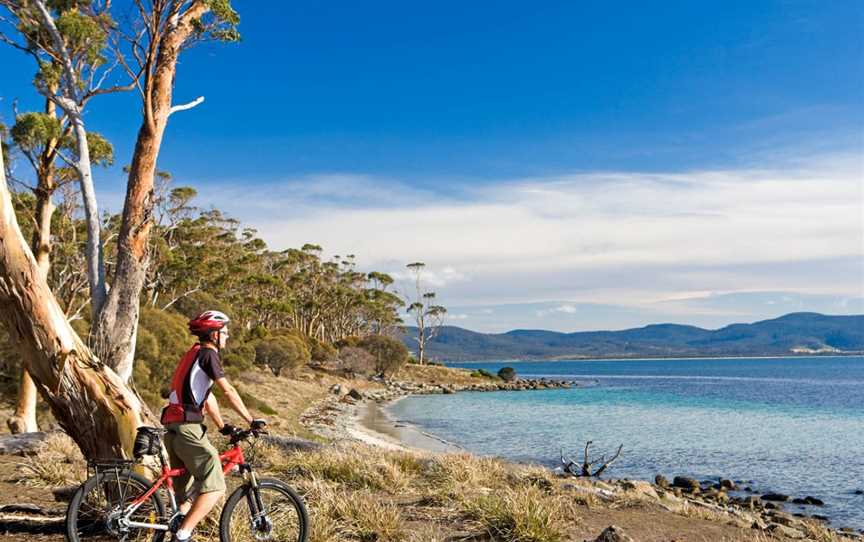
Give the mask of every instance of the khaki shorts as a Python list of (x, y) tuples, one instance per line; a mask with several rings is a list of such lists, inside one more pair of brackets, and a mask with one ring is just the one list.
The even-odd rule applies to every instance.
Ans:
[[(226, 490), (225, 481), (217, 451), (204, 434), (206, 430), (203, 424), (195, 423), (176, 423), (166, 425), (165, 444), (172, 468), (186, 467), (187, 473), (173, 480), (174, 488), (178, 503), (188, 500), (193, 500), (198, 494)], [(194, 487), (190, 482), (194, 477)]]

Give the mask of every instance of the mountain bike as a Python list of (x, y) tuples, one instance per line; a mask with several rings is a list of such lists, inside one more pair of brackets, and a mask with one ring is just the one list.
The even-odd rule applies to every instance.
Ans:
[[(94, 460), (87, 465), (93, 473), (76, 492), (68, 506), (66, 518), (66, 537), (69, 542), (145, 541), (162, 542), (166, 534), (176, 532), (183, 520), (174, 492), (173, 479), (184, 474), (186, 469), (172, 469), (168, 467), (160, 438), (164, 430), (153, 428), (140, 428), (139, 438), (145, 430), (150, 437), (149, 455), (158, 455), (161, 468), (160, 476), (152, 482), (134, 471), (135, 460)], [(302, 499), (291, 487), (277, 479), (258, 478), (251, 464), (246, 461), (240, 443), (251, 439), (250, 456), (254, 456), (254, 447), (262, 430), (241, 430), (230, 437), (230, 449), (219, 455), (224, 473), (236, 472), (243, 476), (244, 482), (229, 495), (221, 512), (218, 526), (220, 542), (272, 541), (277, 542), (305, 542), (308, 535), (308, 515)], [(170, 509), (166, 511), (163, 493), (167, 493)]]

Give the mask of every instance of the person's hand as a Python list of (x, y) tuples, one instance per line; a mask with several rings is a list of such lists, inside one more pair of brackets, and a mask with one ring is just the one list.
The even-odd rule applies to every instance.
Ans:
[(265, 428), (267, 424), (266, 420), (262, 419), (253, 419), (250, 425), (251, 430), (256, 431), (260, 431)]
[(225, 423), (223, 427), (219, 429), (220, 434), (230, 437), (241, 430), (237, 426)]

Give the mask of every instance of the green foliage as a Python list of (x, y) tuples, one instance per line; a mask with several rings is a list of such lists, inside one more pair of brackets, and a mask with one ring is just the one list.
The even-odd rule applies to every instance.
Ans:
[(204, 0), (211, 11), (200, 19), (193, 21), (193, 24), (196, 35), (199, 39), (210, 39), (218, 41), (233, 42), (239, 41), (241, 37), (237, 27), (240, 21), (238, 13), (234, 10), (230, 0)]
[(64, 11), (56, 18), (55, 23), (66, 44), (69, 53), (75, 58), (79, 58), (91, 66), (98, 66), (104, 63), (105, 59), (101, 54), (106, 44), (107, 35), (101, 26), (97, 18), (86, 15), (75, 9), (69, 9)]
[(511, 367), (503, 367), (497, 373), (498, 377), (507, 382), (510, 382), (516, 379), (516, 371)]
[(308, 338), (307, 343), (309, 347), (312, 361), (320, 363), (331, 361), (337, 357), (337, 351), (335, 347), (325, 342), (315, 338)]
[(134, 379), (146, 401), (153, 406), (161, 405), (163, 397), (167, 395), (171, 377), (179, 361), (195, 340), (189, 334), (186, 318), (176, 313), (144, 307), (141, 311), (140, 315), (134, 372)]
[(408, 349), (402, 342), (392, 337), (381, 335), (371, 335), (366, 337), (361, 341), (360, 346), (372, 355), (375, 360), (375, 369), (377, 373), (386, 376), (391, 375), (403, 367), (407, 363), (408, 355)]
[(310, 360), (309, 350), (302, 338), (292, 334), (285, 334), (257, 340), (254, 344), (255, 354), (255, 364), (266, 366), (272, 371), (274, 375), (279, 376), (284, 369), (292, 370), (307, 364)]
[(476, 378), (497, 379), (497, 377), (487, 370), (483, 368), (472, 371), (471, 376), (472, 377)]
[(52, 141), (59, 139), (61, 132), (61, 125), (59, 119), (48, 114), (37, 112), (27, 112), (17, 116), (15, 124), (10, 131), (12, 139), (16, 146), (26, 151), (37, 152)]

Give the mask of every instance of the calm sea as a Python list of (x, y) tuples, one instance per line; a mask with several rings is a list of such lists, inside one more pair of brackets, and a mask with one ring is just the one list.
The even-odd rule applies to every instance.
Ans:
[(594, 454), (609, 453), (624, 443), (623, 456), (610, 468), (609, 477), (652, 479), (655, 474), (692, 476), (701, 479), (721, 477), (747, 481), (758, 492), (780, 492), (795, 496), (811, 495), (825, 500), (825, 508), (787, 506), (787, 510), (824, 514), (836, 525), (864, 529), (864, 496), (855, 492), (864, 489), (864, 356), (762, 359), (628, 360), (487, 363), (460, 363), (453, 366), (496, 370), (510, 364), (520, 376), (578, 380), (585, 386), (573, 389), (520, 392), (467, 393), (410, 397), (389, 407), (390, 416), (419, 426), (472, 452), (558, 467), (561, 450), (578, 462), (586, 440), (594, 441)]

